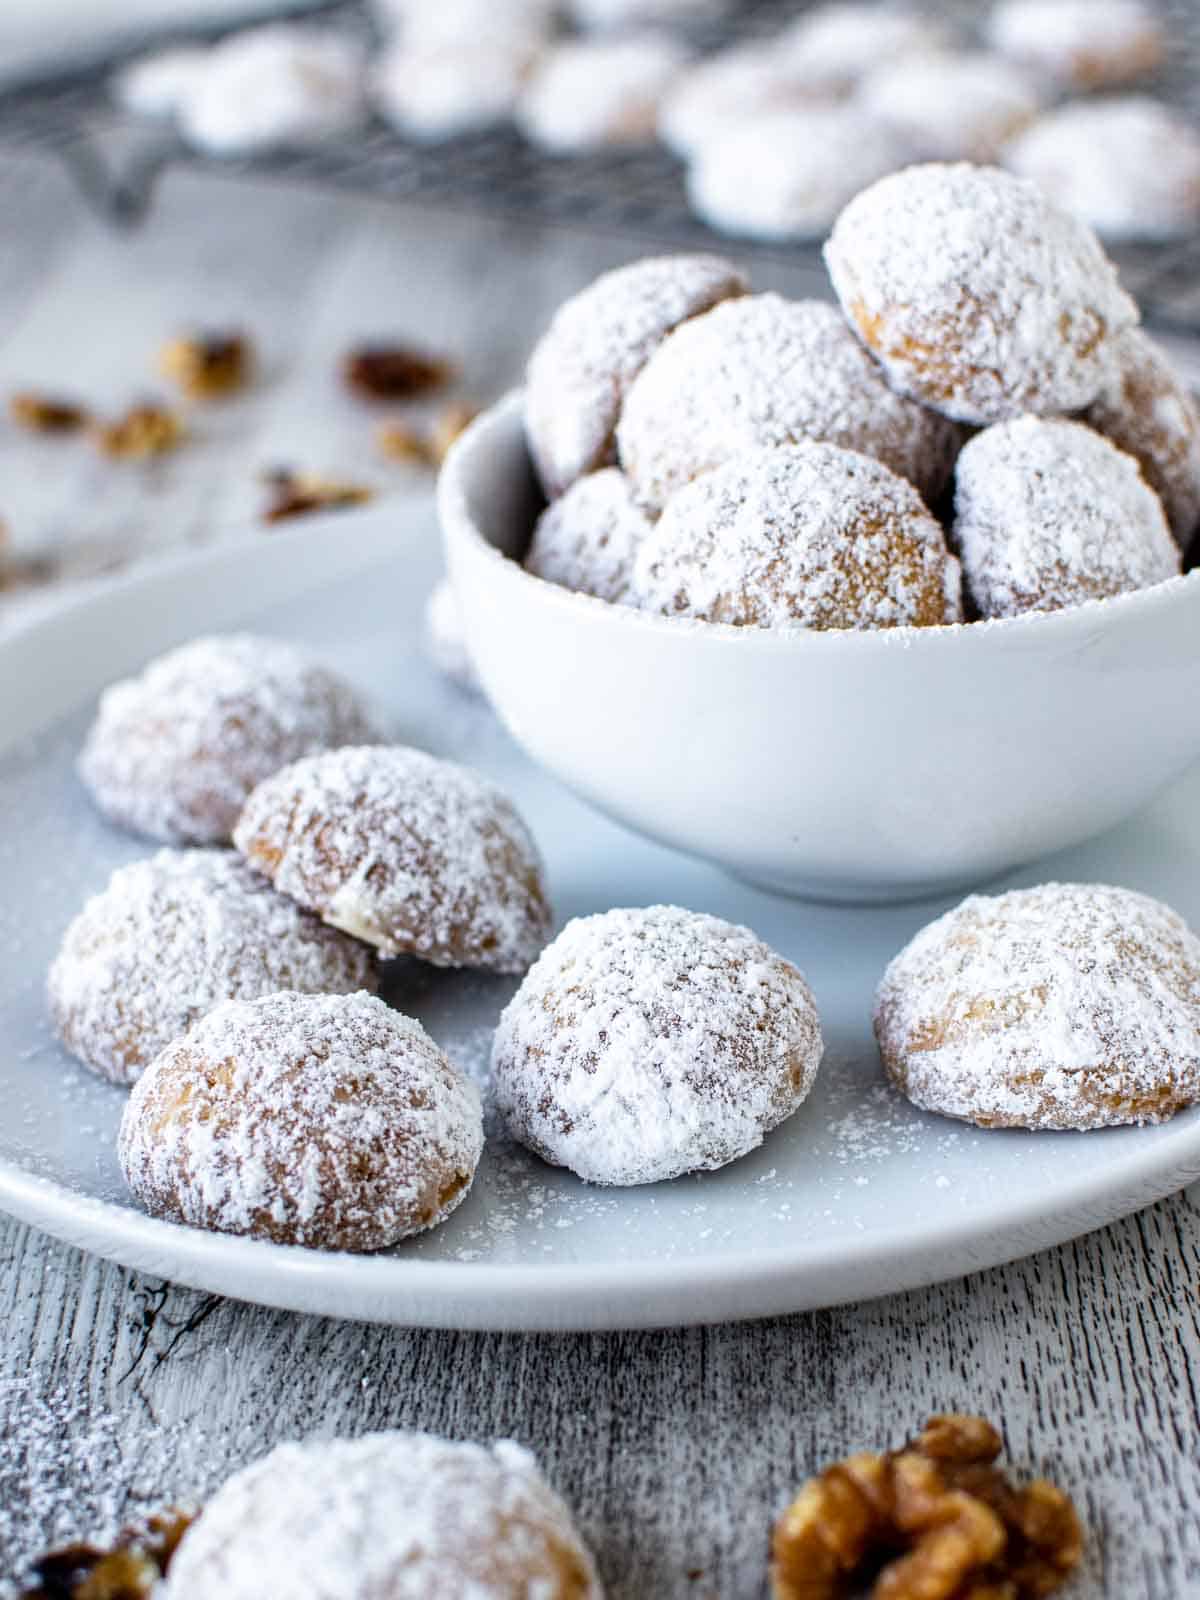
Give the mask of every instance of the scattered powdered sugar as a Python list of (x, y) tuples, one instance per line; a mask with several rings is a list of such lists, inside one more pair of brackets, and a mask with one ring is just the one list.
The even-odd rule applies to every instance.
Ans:
[(517, 122), (524, 135), (535, 144), (555, 153), (576, 152), (599, 146), (649, 143), (654, 137), (660, 100), (689, 57), (682, 43), (663, 33), (628, 34), (610, 40), (571, 39), (552, 47), (539, 62), (516, 107)]
[(940, 49), (953, 42), (945, 25), (909, 6), (865, 0), (836, 0), (807, 10), (781, 35), (778, 48), (804, 70), (810, 82), (823, 86), (829, 92), (845, 92), (880, 60), (892, 60), (914, 53)]
[(975, 896), (922, 930), (889, 965), (878, 991), (875, 1024), (885, 1066), (899, 1088), (920, 1107), (983, 1125), (1068, 1129), (1163, 1120), (1200, 1097), (1200, 941), (1173, 910), (1143, 894), (1117, 887), (1051, 884), (994, 897)]
[(580, 478), (539, 516), (525, 563), (528, 570), (547, 581), (612, 602), (623, 602), (628, 595), (635, 555), (650, 531), (650, 520), (634, 501), (629, 481), (618, 468), (607, 468)]
[(438, 1223), (462, 1200), (471, 1182), (484, 1144), (479, 1095), (415, 1021), (391, 1010), (373, 995), (309, 996), (286, 992), (251, 1001), (225, 1001), (161, 1054), (135, 1085), (122, 1120), (117, 1152), (134, 1196), (153, 1214), (197, 1226), (323, 1249), (376, 1250)]
[(987, 38), (993, 49), (1036, 68), (1054, 83), (1092, 89), (1126, 82), (1156, 68), (1165, 53), (1165, 36), (1162, 21), (1142, 0), (998, 0), (987, 22)]
[(812, 1086), (823, 1049), (814, 999), (801, 973), (745, 928), (675, 907), (612, 911), (571, 921), (534, 966), (498, 1023), (492, 1059), (495, 1101), (511, 1134), (553, 1164), (568, 1167), (589, 1182), (622, 1185), (648, 1183), (722, 1166), (761, 1144), (764, 1134), (794, 1112)]
[(1142, 478), (1138, 464), (1095, 431), (1077, 422), (1027, 417), (982, 431), (963, 450), (957, 466), (954, 532), (969, 592), (983, 617), (1009, 616), (1026, 611), (1050, 611), (1148, 586), (1180, 573), (1181, 560), (1158, 498)]
[(1010, 170), (1037, 183), (1057, 204), (1082, 217), (1104, 237), (1170, 239), (1192, 233), (1200, 216), (1200, 133), (1168, 106), (1146, 95), (1066, 105), (1039, 119), (1004, 150), (1004, 163)]
[(186, 1534), (172, 1563), (163, 1600), (262, 1600), (265, 1573), (272, 1593), (309, 1594), (318, 1600), (420, 1600), (452, 1595), (465, 1600), (601, 1600), (601, 1583), (564, 1503), (546, 1484), (531, 1453), (509, 1441), (485, 1445), (451, 1442), (428, 1435), (385, 1432), (350, 1440), (286, 1444), (227, 1480)]
[(409, 953), (441, 966), (474, 966), (501, 972), (522, 972), (545, 943), (551, 923), (537, 847), (507, 794), (469, 769), (404, 747), (348, 747), (294, 763), (259, 786), (249, 799), (234, 834), (237, 847), (276, 887), (325, 921), (376, 946), (385, 957)]
[(69, 927), (48, 978), (48, 1001), (56, 1027), (67, 1048), (96, 1071), (120, 1084), (134, 1081), (151, 1060), (220, 1000), (256, 998), (280, 990), (342, 993), (376, 987), (375, 962), (369, 948), (318, 921), (281, 895), (232, 852), (207, 850), (165, 851), (117, 870), (104, 891), (90, 899)]
[(120, 681), (105, 690), (79, 761), (79, 774), (102, 812), (119, 825), (167, 843), (227, 843), (246, 796), (257, 783), (290, 761), (317, 750), (377, 736), (355, 690), (341, 677), (282, 640), (246, 634), (201, 637), (152, 661), (137, 678)]
[(946, 52), (886, 59), (861, 85), (856, 104), (895, 130), (918, 159), (988, 161), (997, 157), (1002, 145), (1035, 115), (1040, 105), (1037, 89), (1024, 70), (993, 55), (977, 52)]
[(947, 551), (941, 526), (931, 517), (913, 486), (876, 460), (828, 444), (809, 444), (754, 451), (702, 476), (673, 497), (638, 554), (632, 592), (643, 609), (737, 626), (855, 629), (937, 625), (961, 617), (959, 564)]
[(736, 299), (684, 324), (663, 341), (631, 386), (618, 429), (620, 459), (642, 503), (661, 509), (675, 492), (709, 469), (759, 448), (817, 440), (873, 456), (917, 486), (931, 500), (945, 485), (961, 435), (955, 425), (889, 388), (880, 367), (849, 330), (835, 307), (818, 301), (789, 301), (771, 293)]
[(862, 189), (911, 158), (911, 152), (894, 129), (857, 104), (797, 104), (754, 109), (719, 138), (704, 139), (695, 153), (687, 178), (688, 196), (694, 211), (718, 231), (765, 240), (809, 239), (824, 235), (842, 207)]
[(561, 306), (532, 353), (527, 372), (525, 427), (531, 454), (548, 495), (555, 498), (580, 476), (614, 460), (613, 434), (628, 387), (662, 339), (680, 323), (707, 310), (720, 301), (746, 292), (747, 282), (732, 264), (714, 255), (683, 255), (644, 259), (606, 273)]
[(1116, 347), (1113, 378), (1083, 419), (1121, 450), (1136, 458), (1148, 483), (1157, 492), (1177, 542), (1186, 550), (1200, 517), (1200, 415), (1195, 399), (1164, 350), (1138, 328), (1123, 334)]
[(424, 641), (428, 655), (435, 666), (461, 688), (475, 694), (483, 693), (467, 643), (461, 608), (450, 580), (444, 577), (436, 584), (427, 601), (424, 616)]
[(1076, 410), (1093, 402), (1109, 375), (1112, 339), (1139, 320), (1136, 305), (1121, 288), (1115, 270), (1088, 226), (1056, 206), (1034, 185), (995, 168), (931, 164), (894, 173), (853, 199), (839, 218), (824, 251), (832, 282), (848, 318), (901, 390), (964, 422), (987, 424), (1030, 412), (1042, 414)]

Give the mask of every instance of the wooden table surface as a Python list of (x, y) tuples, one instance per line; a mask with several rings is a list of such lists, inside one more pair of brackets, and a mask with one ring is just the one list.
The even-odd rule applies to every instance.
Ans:
[[(533, 1336), (406, 1332), (261, 1310), (149, 1281), (0, 1220), (0, 1575), (49, 1543), (170, 1498), (194, 1497), (281, 1438), (404, 1426), (475, 1438), (510, 1435), (529, 1443), (578, 1512), (614, 1598), (762, 1597), (769, 1520), (808, 1473), (849, 1450), (897, 1441), (939, 1408), (977, 1409), (1002, 1422), (1014, 1462), (1060, 1481), (1078, 1498), (1090, 1535), (1086, 1570), (1073, 1595), (1176, 1600), (1200, 1593), (1200, 1191), (1195, 1189), (1069, 1246), (943, 1287), (775, 1322), (637, 1334)], [(62, 389), (112, 408), (151, 387), (153, 350), (179, 325), (233, 323), (249, 326), (265, 351), (264, 377), (246, 400), (198, 414), (191, 444), (153, 469), (102, 463), (85, 442), (43, 441), (0, 426), (0, 501), (19, 569), (79, 577), (209, 539), (271, 537), (252, 521), (262, 495), (258, 472), (281, 461), (363, 479), (394, 495), (429, 495), (428, 482), (378, 460), (367, 415), (337, 388), (336, 358), (352, 337), (406, 332), (462, 357), (464, 392), (487, 400), (515, 379), (532, 333), (561, 296), (605, 266), (641, 252), (637, 240), (579, 237), (200, 175), (172, 176), (143, 228), (121, 236), (90, 217), (56, 167), (9, 155), (0, 160), (0, 394), (22, 385)], [(20, 610), (52, 604), (59, 590), (11, 588), (0, 594), (0, 631)], [(758, 282), (802, 292), (804, 276), (777, 268)]]

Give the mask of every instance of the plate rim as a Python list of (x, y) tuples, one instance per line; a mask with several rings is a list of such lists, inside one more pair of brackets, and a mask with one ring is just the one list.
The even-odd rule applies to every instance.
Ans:
[[(326, 1252), (190, 1228), (93, 1196), (0, 1154), (0, 1209), (52, 1236), (124, 1265), (213, 1293), (284, 1309), (402, 1325), (504, 1331), (633, 1329), (743, 1319), (845, 1303), (942, 1281), (1034, 1253), (1105, 1225), (1200, 1179), (1200, 1110), (1198, 1106), (1156, 1130), (1144, 1146), (1133, 1129), (1108, 1131), (1133, 1142), (1131, 1150), (1104, 1167), (1065, 1180), (1048, 1205), (1044, 1191), (1027, 1197), (1018, 1189), (987, 1216), (872, 1229), (863, 1244), (848, 1249), (845, 1236), (807, 1237), (798, 1245), (651, 1260), (512, 1264), (421, 1260)], [(259, 575), (256, 585), (241, 583), (229, 611), (251, 614), (396, 559), (406, 538), (429, 536), (430, 506), (383, 504), (325, 519), (252, 548), (231, 540), (91, 584), (44, 613), (20, 620), (0, 641), (0, 682), (10, 657), (51, 644), (86, 617), (94, 622), (158, 591), (165, 595), (202, 574), (209, 579), (250, 563)], [(62, 715), (64, 686), (59, 685), (23, 736)], [(21, 739), (10, 737), (0, 725), (0, 751)]]

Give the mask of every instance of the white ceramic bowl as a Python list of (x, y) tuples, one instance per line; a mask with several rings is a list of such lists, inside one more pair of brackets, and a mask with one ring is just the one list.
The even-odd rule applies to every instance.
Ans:
[(531, 576), (519, 566), (541, 501), (523, 439), (521, 395), (513, 394), (479, 419), (458, 442), (445, 464), (438, 494), (448, 562), (480, 677), (501, 718), (532, 757), (608, 815), (662, 842), (708, 859), (764, 888), (786, 894), (858, 903), (916, 898), (970, 885), (1104, 830), (1130, 814), (1200, 755), (1200, 571), (1130, 595), (1061, 612), (965, 626), (868, 632), (771, 632), (652, 616), (578, 595)]

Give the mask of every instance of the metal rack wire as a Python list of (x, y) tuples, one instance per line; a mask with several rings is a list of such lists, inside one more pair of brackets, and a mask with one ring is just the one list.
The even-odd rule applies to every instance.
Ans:
[[(507, 128), (430, 145), (406, 140), (375, 120), (355, 134), (330, 143), (218, 161), (222, 171), (329, 186), (379, 197), (499, 213), (547, 224), (629, 233), (669, 246), (712, 246), (717, 239), (687, 208), (680, 164), (664, 148), (610, 149), (567, 158), (545, 155)], [(151, 204), (157, 179), (174, 166), (215, 164), (165, 129), (149, 128), (119, 111), (107, 91), (111, 73), (130, 54), (181, 37), (175, 28), (70, 69), (0, 90), (0, 144), (47, 149), (69, 164), (88, 197), (115, 223), (133, 225)], [(1114, 250), (1125, 282), (1141, 303), (1146, 320), (1164, 331), (1200, 333), (1200, 239), (1199, 235), (1168, 245), (1128, 245)], [(1152, 89), (1171, 102), (1200, 116), (1200, 8), (1191, 0), (1170, 0), (1164, 7), (1172, 39), (1171, 59)], [(698, 27), (693, 40), (702, 49), (768, 32), (797, 11), (796, 0), (746, 0), (722, 27)], [(369, 35), (371, 20), (361, 0), (308, 1), (304, 11)], [(811, 266), (817, 261), (815, 245), (740, 245), (740, 253)], [(980, 12), (973, 0), (943, 0), (942, 8), (968, 19)]]

